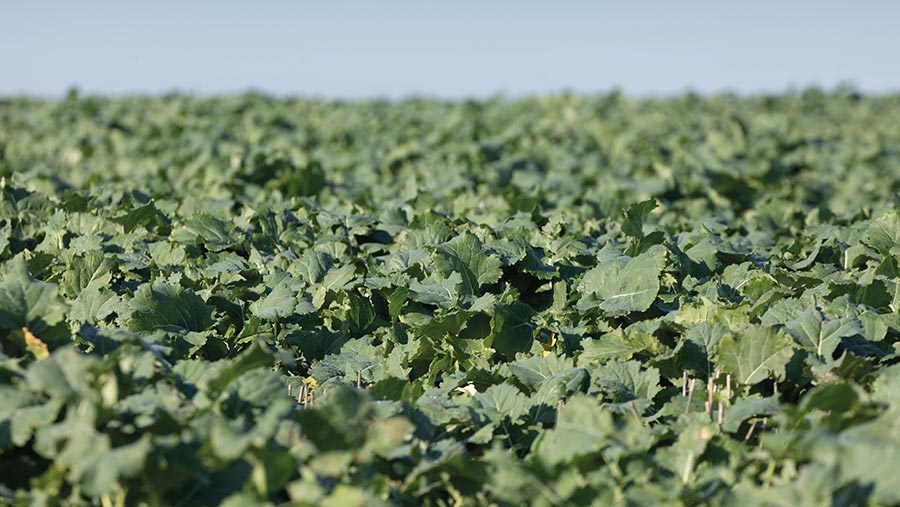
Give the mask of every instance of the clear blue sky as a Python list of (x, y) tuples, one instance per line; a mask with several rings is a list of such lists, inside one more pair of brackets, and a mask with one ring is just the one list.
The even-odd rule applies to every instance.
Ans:
[(254, 89), (274, 93), (347, 98), (420, 94), (454, 98), (502, 93), (517, 95), (563, 91), (602, 92), (617, 88), (631, 95), (662, 95), (685, 91), (754, 93), (817, 85), (828, 89), (846, 81), (867, 92), (900, 91), (900, 1), (815, 1), (695, 2), (479, 1), (352, 1), (308, 2), (295, 1), (219, 2), (158, 0), (150, 2), (0, 1), (0, 94), (62, 95), (71, 85), (92, 93), (159, 93), (178, 90), (212, 95)]

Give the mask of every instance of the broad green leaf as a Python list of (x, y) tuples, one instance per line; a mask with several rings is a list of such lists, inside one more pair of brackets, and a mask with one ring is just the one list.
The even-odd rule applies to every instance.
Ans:
[(274, 362), (274, 357), (264, 346), (255, 341), (251, 346), (233, 359), (229, 360), (225, 366), (212, 378), (208, 382), (208, 386), (211, 399), (215, 399), (236, 379), (248, 372), (259, 368), (271, 366)]
[(10, 386), (4, 386), (0, 391), (0, 427), (7, 428), (7, 431), (0, 432), (0, 449), (25, 446), (32, 437), (35, 429), (48, 425), (56, 421), (63, 404), (61, 399), (55, 398), (45, 403), (37, 403), (43, 400), (31, 393), (26, 392)]
[(841, 339), (847, 337), (862, 333), (863, 331), (860, 321), (854, 318), (844, 318), (832, 320), (827, 320), (818, 309), (812, 308), (805, 311), (796, 318), (785, 325), (786, 330), (801, 346), (820, 358), (827, 360), (831, 359)]
[(656, 458), (664, 468), (668, 469), (680, 484), (694, 484), (697, 480), (697, 472), (701, 465), (702, 456), (713, 437), (715, 430), (713, 425), (705, 414), (692, 414), (681, 419), (682, 426), (677, 433), (677, 439), (674, 444), (659, 450), (655, 454)]
[(778, 402), (770, 398), (748, 397), (738, 399), (732, 406), (725, 408), (722, 428), (726, 431), (731, 432), (737, 432), (743, 422), (752, 417), (771, 416), (779, 412), (780, 408)]
[(329, 388), (328, 392), (319, 399), (313, 408), (304, 412), (301, 417), (301, 422), (307, 436), (319, 451), (355, 449), (362, 445), (366, 438), (366, 426), (372, 415), (372, 408), (369, 398), (364, 392), (345, 385), (336, 385)]
[(622, 403), (640, 399), (651, 404), (656, 395), (661, 389), (659, 371), (655, 368), (642, 369), (639, 361), (611, 361), (589, 369), (593, 383), (600, 387), (601, 391), (615, 403)]
[(173, 230), (173, 237), (176, 241), (201, 243), (206, 249), (215, 252), (222, 251), (237, 244), (239, 240), (234, 226), (210, 214), (202, 213), (193, 215), (185, 220), (179, 229)]
[(486, 252), (480, 240), (471, 233), (466, 232), (437, 247), (433, 256), (434, 265), (444, 277), (449, 277), (455, 272), (461, 276), (460, 292), (467, 297), (477, 295), (481, 285), (493, 283), (499, 280), (502, 274), (500, 260)]
[(535, 326), (532, 321), (535, 311), (525, 303), (515, 301), (511, 303), (498, 304), (494, 308), (494, 313), (491, 323), (491, 346), (498, 352), (509, 358), (513, 358), (517, 352), (528, 352), (534, 344), (534, 334)]
[(72, 297), (76, 297), (91, 284), (98, 287), (104, 287), (108, 285), (112, 277), (111, 272), (115, 264), (113, 260), (98, 251), (90, 251), (81, 256), (73, 258), (63, 276), (62, 287), (65, 293)]
[(353, 293), (347, 293), (349, 308), (347, 312), (347, 320), (352, 334), (357, 335), (364, 334), (369, 328), (375, 320), (376, 316), (374, 307), (369, 299)]
[(292, 409), (292, 400), (286, 397), (278, 400), (270, 405), (268, 409), (255, 421), (255, 425), (248, 428), (242, 427), (241, 421), (231, 421), (224, 419), (215, 419), (210, 434), (210, 445), (213, 452), (221, 458), (228, 460), (237, 459), (246, 452), (248, 448), (264, 448), (277, 430), (279, 422)]
[(184, 247), (180, 245), (175, 245), (165, 241), (160, 241), (149, 244), (150, 257), (157, 266), (166, 267), (178, 267), (184, 265), (187, 257), (187, 253)]
[(123, 226), (125, 233), (130, 233), (135, 230), (138, 226), (150, 226), (158, 217), (160, 213), (152, 201), (144, 205), (138, 206), (131, 209), (112, 219)]
[(349, 282), (355, 278), (355, 268), (353, 264), (345, 264), (347, 265), (332, 269), (326, 274), (321, 283), (322, 287), (329, 291), (337, 291), (343, 289)]
[(864, 240), (867, 244), (883, 255), (888, 256), (893, 255), (897, 253), (897, 246), (900, 241), (900, 213), (894, 211), (890, 211), (879, 216), (873, 220), (865, 233)]
[(897, 444), (900, 433), (897, 429), (896, 417), (891, 427), (886, 427), (890, 420), (877, 420), (872, 423), (854, 428), (844, 434), (842, 440), (843, 446), (837, 458), (844, 481), (871, 485), (873, 490), (869, 497), (877, 504), (888, 505), (900, 503), (900, 486), (895, 478), (900, 462), (897, 458), (900, 448)]
[(880, 402), (890, 404), (895, 410), (900, 409), (900, 365), (896, 364), (883, 368), (872, 385), (872, 398)]
[(530, 474), (524, 466), (522, 462), (515, 454), (499, 445), (494, 445), (485, 457), (487, 462), (493, 467), (492, 480), (486, 484), (493, 498), (503, 501), (507, 505), (526, 505), (540, 495), (540, 488), (537, 483), (538, 479)]
[(67, 310), (66, 305), (59, 296), (57, 286), (36, 280), (29, 275), (27, 267), (22, 260), (13, 261), (9, 274), (0, 283), (0, 328), (8, 330), (26, 328), (36, 335), (41, 336), (44, 331), (62, 321)]
[(522, 393), (514, 386), (507, 384), (500, 384), (488, 388), (483, 392), (476, 394), (474, 398), (474, 402), (479, 409), (479, 413), (491, 421), (499, 421), (506, 417), (514, 421), (522, 415), (526, 413), (530, 406), (529, 398)]
[(526, 386), (533, 390), (537, 389), (543, 381), (568, 370), (574, 366), (574, 362), (569, 358), (552, 354), (542, 357), (531, 357), (527, 359), (514, 362), (509, 365), (510, 372), (520, 381)]
[(141, 286), (135, 294), (129, 305), (132, 310), (127, 326), (134, 331), (148, 331), (162, 327), (171, 326), (189, 331), (202, 331), (210, 327), (214, 322), (212, 318), (213, 308), (205, 303), (202, 298), (190, 290), (166, 283), (159, 282), (152, 285), (148, 284)]
[(706, 378), (710, 377), (715, 369), (714, 360), (719, 343), (729, 332), (725, 326), (716, 322), (702, 322), (690, 328), (684, 335), (681, 353), (683, 360), (684, 368), (702, 376)]
[(105, 319), (117, 311), (120, 302), (116, 295), (113, 291), (95, 285), (91, 285), (82, 290), (70, 307), (69, 317), (73, 322), (96, 323)]
[(397, 319), (402, 311), (403, 307), (410, 295), (410, 289), (403, 287), (398, 287), (392, 291), (388, 297), (389, 313), (392, 320), (397, 320)]
[(552, 429), (541, 434), (535, 444), (535, 454), (537, 458), (551, 466), (559, 466), (579, 457), (591, 455), (600, 451), (612, 443), (610, 436), (616, 429), (611, 412), (600, 405), (596, 398), (576, 394), (561, 407), (556, 426)]
[(408, 294), (410, 299), (424, 304), (433, 305), (443, 308), (451, 308), (458, 303), (459, 297), (459, 287), (463, 277), (458, 273), (453, 273), (438, 283), (421, 283), (416, 280), (411, 281), (408, 288)]
[(634, 354), (642, 351), (653, 345), (646, 334), (641, 333), (629, 334), (618, 328), (597, 338), (582, 341), (583, 350), (578, 357), (578, 365), (584, 366), (613, 359), (619, 359), (626, 360), (631, 358)]
[(655, 247), (634, 258), (622, 257), (604, 262), (585, 273), (579, 285), (579, 292), (583, 295), (578, 303), (578, 309), (587, 310), (596, 307), (611, 315), (618, 315), (636, 311), (644, 311), (650, 308), (660, 288), (659, 277), (665, 261), (665, 253), (663, 247)]
[(253, 315), (263, 321), (272, 322), (282, 319), (287, 319), (296, 315), (303, 315), (316, 311), (309, 300), (299, 296), (291, 287), (291, 283), (285, 280), (274, 287), (265, 297), (250, 304), (250, 309)]
[(850, 411), (859, 400), (859, 395), (851, 385), (844, 383), (838, 384), (826, 384), (818, 386), (806, 394), (801, 401), (799, 408), (804, 411), (820, 410), (832, 413), (845, 413)]
[(47, 360), (38, 362), (32, 365), (25, 374), (29, 387), (40, 392), (44, 392), (54, 397), (66, 399), (77, 397), (82, 397), (89, 400), (99, 400), (99, 393), (93, 391), (92, 377), (87, 371), (96, 363), (92, 358), (81, 353), (70, 347), (66, 347), (53, 352)]
[(719, 343), (717, 353), (717, 364), (727, 373), (731, 373), (738, 384), (753, 385), (769, 377), (784, 378), (785, 366), (793, 354), (790, 337), (769, 328), (756, 325), (752, 325), (733, 336), (725, 336)]
[(644, 237), (643, 230), (643, 224), (648, 215), (658, 206), (656, 199), (651, 199), (630, 205), (624, 212), (625, 218), (622, 224), (622, 230), (626, 235), (636, 239), (640, 239)]
[(326, 253), (311, 250), (296, 262), (300, 268), (300, 272), (306, 281), (311, 284), (320, 283), (333, 265), (332, 257)]

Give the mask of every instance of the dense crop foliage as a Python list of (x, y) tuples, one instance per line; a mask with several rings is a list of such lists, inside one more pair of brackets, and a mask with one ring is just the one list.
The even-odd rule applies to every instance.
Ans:
[(341, 103), (248, 96), (204, 100), (185, 97), (0, 101), (0, 504), (43, 505), (551, 506), (670, 505), (744, 506), (893, 505), (900, 501), (900, 98), (808, 93), (742, 99), (727, 97), (632, 101), (617, 95), (450, 103), (427, 101)]

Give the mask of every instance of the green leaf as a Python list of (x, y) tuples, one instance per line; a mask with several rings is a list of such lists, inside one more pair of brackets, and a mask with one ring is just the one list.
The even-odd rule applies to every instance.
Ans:
[(133, 232), (139, 226), (149, 226), (158, 218), (159, 212), (153, 202), (143, 205), (135, 207), (112, 219), (122, 225), (126, 234)]
[(579, 290), (582, 296), (578, 303), (578, 308), (583, 311), (597, 307), (611, 315), (619, 315), (635, 311), (647, 311), (655, 299), (660, 288), (659, 277), (665, 262), (665, 251), (663, 247), (657, 246), (634, 258), (623, 257), (607, 260), (585, 273), (579, 285)]
[(326, 253), (311, 250), (302, 257), (297, 262), (301, 274), (308, 283), (313, 284), (320, 283), (331, 268), (333, 264), (332, 257)]
[(452, 308), (458, 303), (459, 297), (459, 287), (463, 277), (458, 273), (453, 273), (437, 284), (425, 284), (421, 283), (416, 280), (411, 281), (408, 288), (408, 293), (409, 299), (425, 304), (437, 306), (441, 308)]
[(312, 161), (300, 167), (294, 167), (288, 162), (288, 170), (282, 173), (280, 185), (288, 196), (312, 196), (317, 194), (326, 187), (326, 178), (325, 172), (320, 163), (316, 161)]
[(637, 400), (642, 400), (650, 404), (661, 389), (659, 371), (655, 368), (642, 369), (640, 361), (610, 361), (593, 369), (589, 370), (593, 382), (615, 403), (622, 403)]
[(231, 360), (228, 360), (226, 366), (219, 371), (216, 376), (209, 380), (208, 387), (211, 399), (215, 399), (236, 379), (248, 372), (259, 368), (268, 367), (274, 364), (274, 357), (260, 342), (254, 342), (250, 347)]
[(75, 297), (91, 284), (98, 287), (104, 287), (108, 285), (112, 277), (111, 272), (115, 265), (114, 261), (98, 251), (90, 251), (78, 257), (73, 258), (62, 278), (62, 288), (66, 294)]
[(491, 421), (499, 421), (508, 416), (513, 421), (525, 414), (530, 407), (530, 400), (515, 387), (508, 384), (499, 384), (488, 388), (483, 392), (476, 394), (474, 398), (475, 403), (479, 410), (479, 413)]
[(350, 330), (353, 335), (361, 335), (365, 333), (375, 320), (376, 316), (374, 307), (369, 299), (351, 292), (347, 294), (349, 308), (346, 315)]
[(573, 361), (569, 358), (554, 354), (550, 354), (541, 358), (537, 356), (514, 362), (509, 365), (510, 372), (526, 386), (533, 390), (537, 390), (544, 381), (558, 374), (560, 374), (574, 367)]
[(67, 470), (66, 478), (72, 483), (79, 484), (87, 495), (98, 496), (114, 492), (121, 479), (138, 476), (142, 471), (152, 447), (152, 441), (149, 435), (144, 435), (135, 441), (114, 447), (109, 435), (97, 431), (86, 421), (70, 416), (62, 422), (41, 428), (37, 434), (35, 447), (42, 456), (55, 458), (57, 465)]
[(311, 313), (316, 310), (310, 301), (300, 298), (291, 287), (290, 281), (284, 280), (274, 287), (265, 297), (250, 304), (250, 310), (254, 316), (263, 321), (270, 322), (274, 322), (283, 319), (287, 319), (293, 316)]
[(653, 345), (654, 342), (648, 339), (648, 335), (642, 333), (628, 334), (618, 328), (597, 338), (582, 341), (583, 350), (578, 357), (578, 364), (584, 367), (593, 363), (604, 362), (610, 359), (630, 359), (634, 354), (642, 351)]
[(467, 297), (477, 295), (481, 285), (497, 282), (502, 275), (500, 259), (488, 254), (477, 237), (469, 232), (464, 233), (443, 244), (436, 247), (433, 259), (436, 268), (446, 278), (457, 272), (461, 277), (460, 292)]
[(71, 473), (76, 477), (81, 477), (87, 494), (92, 495), (97, 495), (114, 491), (117, 484), (124, 478), (138, 477), (144, 469), (146, 460), (151, 451), (153, 444), (149, 435), (143, 435), (142, 437), (131, 443), (108, 449), (96, 454), (90, 453), (83, 455), (79, 454)]
[(900, 485), (896, 479), (897, 471), (900, 466), (900, 418), (893, 416), (879, 418), (846, 430), (840, 436), (838, 452), (834, 457), (841, 470), (841, 474), (845, 481), (852, 481), (871, 486), (873, 490), (869, 496), (874, 504), (895, 505), (900, 502)]
[(352, 264), (347, 264), (338, 268), (332, 269), (326, 274), (321, 283), (322, 287), (329, 291), (337, 291), (342, 289), (351, 281), (355, 278), (355, 266)]
[(156, 265), (162, 267), (171, 267), (176, 268), (184, 265), (187, 255), (185, 248), (183, 246), (174, 244), (164, 241), (158, 241), (148, 245), (151, 258)]
[(793, 354), (790, 338), (770, 328), (755, 325), (751, 325), (734, 336), (725, 336), (719, 343), (717, 353), (717, 363), (724, 371), (733, 375), (736, 382), (745, 385), (752, 385), (771, 376), (778, 378), (784, 378), (785, 366)]
[(885, 256), (893, 255), (897, 253), (896, 247), (900, 241), (900, 213), (894, 211), (890, 211), (879, 216), (872, 221), (870, 226), (867, 229), (863, 241), (880, 253)]
[(872, 385), (872, 398), (880, 402), (890, 404), (895, 410), (900, 409), (900, 364), (895, 364), (882, 369)]
[(95, 324), (105, 319), (117, 311), (120, 302), (116, 294), (112, 291), (92, 284), (80, 292), (70, 308), (69, 317), (74, 322)]
[(29, 275), (27, 267), (23, 260), (19, 259), (12, 262), (9, 273), (0, 284), (0, 328), (8, 330), (26, 328), (36, 335), (41, 336), (45, 330), (61, 322), (67, 310), (67, 306), (58, 294), (58, 289), (56, 285), (43, 282), (34, 279)]
[(214, 322), (212, 318), (213, 307), (206, 304), (203, 299), (192, 291), (182, 287), (162, 282), (158, 282), (152, 285), (142, 285), (135, 294), (129, 305), (132, 311), (128, 324), (129, 328), (134, 331), (148, 331), (163, 327), (171, 326), (185, 330), (198, 332), (208, 329)]
[(44, 392), (54, 397), (65, 399), (76, 397), (82, 397), (88, 400), (99, 398), (99, 393), (93, 392), (92, 377), (87, 371), (96, 363), (92, 358), (81, 353), (71, 347), (66, 347), (53, 352), (47, 360), (38, 362), (30, 366), (25, 376), (31, 389)]
[(644, 237), (643, 230), (643, 224), (646, 217), (659, 205), (654, 197), (645, 201), (632, 204), (624, 211), (625, 219), (622, 224), (622, 231), (628, 236), (639, 240)]
[(185, 220), (181, 228), (172, 233), (176, 241), (201, 243), (207, 250), (218, 252), (238, 244), (238, 238), (234, 226), (210, 214), (201, 213), (193, 215)]
[(698, 470), (701, 466), (701, 457), (712, 439), (715, 431), (706, 414), (697, 414), (683, 416), (680, 422), (684, 423), (677, 433), (677, 441), (672, 445), (657, 451), (655, 456), (659, 463), (676, 477), (681, 484), (692, 484), (697, 481)]
[(863, 333), (861, 322), (855, 318), (843, 318), (832, 320), (826, 320), (825, 316), (818, 310), (813, 307), (801, 313), (797, 318), (786, 323), (785, 327), (789, 334), (804, 348), (822, 359), (830, 360), (842, 338)]
[(701, 322), (688, 330), (685, 334), (681, 353), (684, 363), (684, 368), (707, 378), (711, 376), (715, 368), (713, 362), (719, 343), (729, 330), (723, 325), (717, 322)]
[(800, 404), (799, 408), (804, 411), (821, 410), (830, 413), (835, 413), (839, 414), (849, 412), (859, 400), (859, 396), (855, 389), (849, 384), (841, 383), (843, 384), (826, 384), (818, 386), (805, 395)]
[(36, 429), (50, 424), (56, 421), (63, 404), (61, 398), (53, 398), (49, 402), (37, 404), (40, 399), (32, 394), (9, 386), (2, 386), (0, 390), (0, 427), (5, 427), (9, 429), (8, 435), (4, 435), (4, 431), (0, 431), (0, 449), (6, 449), (25, 446), (32, 437)]
[(551, 466), (558, 466), (571, 461), (576, 458), (590, 455), (600, 451), (612, 443), (610, 437), (616, 431), (611, 412), (600, 405), (597, 399), (580, 394), (574, 394), (563, 406), (558, 416), (558, 424), (552, 429), (541, 434), (535, 443), (535, 454), (537, 458)]
[(274, 402), (254, 421), (254, 425), (248, 428), (242, 427), (241, 421), (231, 421), (224, 419), (215, 419), (210, 434), (210, 445), (214, 453), (222, 459), (231, 460), (239, 458), (250, 448), (265, 448), (277, 430), (281, 419), (292, 409), (292, 400), (285, 398), (280, 398)]
[(392, 320), (396, 321), (402, 311), (403, 307), (410, 295), (410, 290), (405, 287), (397, 287), (388, 297), (389, 314)]
[(362, 391), (341, 384), (330, 387), (327, 393), (318, 400), (313, 408), (302, 413), (301, 422), (306, 435), (319, 451), (354, 449), (362, 445), (366, 438), (366, 426), (372, 414), (372, 409), (369, 397)]
[(254, 302), (250, 305), (250, 309), (253, 315), (263, 321), (275, 321), (289, 317), (292, 315), (297, 304), (297, 300), (294, 292), (287, 283), (280, 283), (263, 298)]
[(780, 407), (777, 401), (770, 398), (747, 397), (738, 399), (733, 405), (725, 409), (722, 428), (728, 432), (736, 432), (744, 421), (752, 417), (765, 416), (770, 416), (774, 415), (780, 411)]
[(532, 321), (536, 312), (528, 305), (518, 301), (510, 303), (495, 305), (494, 314), (491, 320), (491, 346), (498, 352), (509, 358), (513, 358), (517, 352), (528, 352), (534, 344), (534, 336), (535, 326)]

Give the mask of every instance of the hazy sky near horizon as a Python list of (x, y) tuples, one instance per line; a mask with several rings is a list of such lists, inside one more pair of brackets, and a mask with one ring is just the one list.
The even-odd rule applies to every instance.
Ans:
[(102, 94), (186, 92), (205, 94), (233, 93), (252, 89), (269, 93), (344, 98), (421, 95), (455, 98), (503, 93), (511, 96), (568, 91), (587, 93), (619, 89), (630, 95), (665, 95), (685, 92), (775, 92), (815, 85), (829, 89), (845, 82), (865, 92), (900, 91), (900, 2), (890, 1), (762, 1), (742, 3), (703, 1), (586, 2), (473, 1), (437, 2), (392, 1), (269, 2), (203, 1), (192, 2), (26, 1), (0, 0), (0, 95), (17, 94), (60, 96), (73, 85), (85, 92)]

